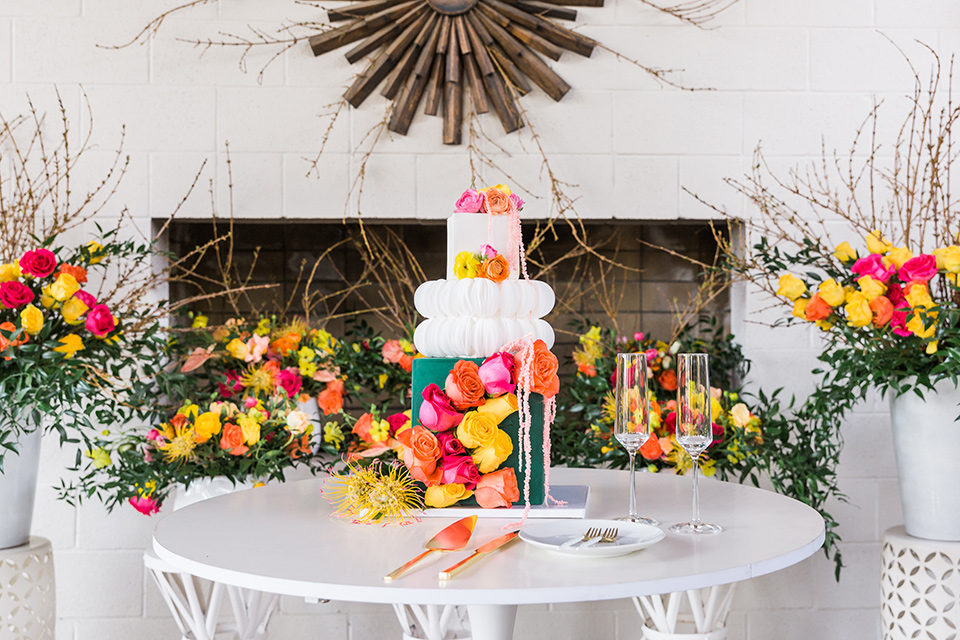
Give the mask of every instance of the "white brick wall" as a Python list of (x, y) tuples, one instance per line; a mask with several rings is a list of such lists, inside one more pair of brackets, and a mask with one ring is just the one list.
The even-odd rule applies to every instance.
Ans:
[[(588, 60), (569, 54), (553, 66), (575, 87), (558, 105), (537, 92), (523, 99), (560, 178), (576, 184), (581, 216), (643, 218), (708, 217), (711, 213), (680, 190), (684, 186), (733, 212), (743, 211), (743, 201), (721, 182), (749, 168), (752, 150), (761, 139), (777, 166), (788, 166), (818, 153), (823, 134), (829, 147), (843, 149), (875, 96), (893, 102), (912, 81), (897, 53), (879, 31), (913, 54), (917, 37), (936, 48), (944, 60), (960, 47), (960, 5), (940, 0), (743, 0), (704, 31), (682, 26), (633, 0), (608, 0), (605, 8), (581, 10), (583, 32), (646, 64), (683, 68), (678, 80), (716, 90), (691, 93), (664, 88), (631, 65), (600, 49)], [(314, 60), (305, 44), (270, 66), (260, 84), (256, 74), (268, 54), (253, 52), (244, 75), (233, 52), (213, 49), (204, 56), (173, 39), (258, 27), (273, 28), (285, 19), (315, 19), (317, 11), (291, 1), (225, 0), (169, 22), (157, 41), (115, 52), (95, 47), (129, 40), (146, 20), (177, 1), (83, 0), (0, 0), (0, 110), (8, 116), (22, 110), (27, 92), (44, 108), (52, 108), (54, 84), (73, 113), (80, 112), (82, 84), (95, 112), (95, 138), (106, 151), (114, 146), (125, 123), (132, 168), (110, 216), (126, 203), (142, 222), (169, 214), (206, 158), (205, 176), (184, 214), (208, 217), (207, 180), (215, 179), (222, 208), (226, 179), (224, 145), (230, 143), (238, 218), (339, 218), (360, 157), (356, 149), (365, 131), (382, 117), (383, 100), (376, 94), (360, 110), (344, 114), (329, 142), (319, 178), (305, 175), (326, 123), (318, 116), (358, 71), (335, 52)], [(885, 403), (874, 398), (842, 427), (847, 444), (840, 473), (850, 504), (836, 504), (848, 567), (839, 586), (822, 556), (742, 586), (730, 626), (730, 638), (868, 640), (878, 637), (879, 538), (885, 528), (899, 522), (900, 511)], [(50, 442), (45, 450), (35, 529), (56, 544), (60, 640), (172, 639), (176, 632), (138, 557), (153, 523), (129, 510), (108, 515), (95, 503), (75, 509), (54, 500), (52, 488), (69, 459)], [(370, 162), (362, 207), (365, 215), (442, 217), (469, 177), (464, 149), (441, 146), (439, 120), (417, 116), (409, 136), (382, 144)], [(753, 378), (770, 389), (783, 385), (800, 394), (809, 389), (816, 335), (805, 329), (776, 332), (743, 320), (764, 306), (748, 295), (736, 313), (739, 334), (754, 362)], [(307, 605), (287, 597), (273, 626), (274, 638), (351, 639), (395, 637), (391, 613), (385, 607), (355, 604)], [(592, 606), (523, 607), (518, 622), (519, 638), (637, 637), (637, 617), (626, 600)], [(499, 155), (504, 167), (527, 187), (531, 213), (548, 209), (538, 156), (516, 138), (501, 136), (498, 121), (487, 115), (481, 124), (511, 156)], [(916, 58), (922, 74), (927, 61)]]

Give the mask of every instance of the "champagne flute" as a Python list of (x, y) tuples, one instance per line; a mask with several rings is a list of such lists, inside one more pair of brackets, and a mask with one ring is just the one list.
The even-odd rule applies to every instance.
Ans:
[(698, 482), (699, 455), (711, 444), (713, 438), (708, 365), (708, 356), (704, 354), (679, 354), (677, 362), (678, 372), (678, 400), (676, 428), (677, 443), (692, 457), (694, 490), (693, 495), (693, 521), (673, 525), (669, 530), (683, 534), (710, 534), (722, 532), (720, 525), (701, 522), (700, 517)]
[(656, 520), (638, 515), (636, 503), (635, 464), (635, 455), (650, 436), (649, 405), (647, 394), (647, 370), (645, 353), (617, 353), (615, 436), (630, 456), (630, 509), (628, 515), (615, 519), (652, 525), (659, 524)]

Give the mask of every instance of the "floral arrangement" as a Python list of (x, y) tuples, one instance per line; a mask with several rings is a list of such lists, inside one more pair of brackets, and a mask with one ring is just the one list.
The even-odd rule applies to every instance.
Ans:
[(312, 423), (305, 413), (292, 409), (285, 393), (279, 392), (266, 401), (247, 395), (240, 403), (216, 401), (201, 407), (193, 403), (184, 404), (167, 420), (147, 433), (121, 433), (113, 437), (108, 431), (89, 453), (91, 467), (78, 484), (104, 496), (108, 508), (126, 502), (145, 515), (156, 513), (176, 485), (189, 486), (191, 482), (204, 478), (226, 478), (236, 483), (250, 480), (261, 482), (271, 479), (282, 481), (284, 469), (310, 462)]
[(496, 283), (502, 282), (510, 276), (510, 268), (507, 258), (489, 245), (484, 245), (478, 253), (472, 253), (468, 251), (462, 251), (455, 256), (454, 273), (457, 279), (472, 278), (488, 279)]
[(489, 213), (495, 215), (509, 215), (521, 211), (525, 203), (521, 198), (512, 192), (508, 185), (499, 184), (482, 189), (467, 188), (457, 201), (455, 207), (455, 212), (476, 213)]

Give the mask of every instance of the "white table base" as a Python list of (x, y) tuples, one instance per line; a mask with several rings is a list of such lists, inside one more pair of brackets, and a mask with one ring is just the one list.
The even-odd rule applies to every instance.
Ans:
[(53, 551), (50, 541), (40, 537), (31, 537), (26, 545), (0, 550), (0, 638), (7, 640), (54, 640), (56, 619), (54, 565)]
[(518, 607), (510, 605), (408, 605), (394, 604), (394, 609), (403, 630), (403, 640), (508, 640), (512, 638)]
[[(152, 550), (144, 552), (144, 564), (153, 577), (182, 634), (182, 640), (213, 640), (214, 636), (221, 633), (230, 633), (238, 640), (267, 640), (267, 626), (279, 603), (279, 595), (241, 588), (201, 579), (179, 570), (158, 558)], [(218, 622), (224, 596), (228, 597), (233, 613), (234, 622)]]
[[(708, 588), (666, 594), (636, 597), (632, 599), (639, 614), (645, 622), (642, 632), (644, 640), (724, 640), (726, 636), (726, 623), (736, 589), (737, 582)], [(688, 604), (688, 612), (682, 612), (683, 604)]]

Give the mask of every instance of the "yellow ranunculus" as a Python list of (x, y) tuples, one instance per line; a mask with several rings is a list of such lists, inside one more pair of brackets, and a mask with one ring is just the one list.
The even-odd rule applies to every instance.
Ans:
[(4, 282), (13, 281), (19, 279), (22, 275), (19, 265), (16, 263), (8, 263), (0, 265), (0, 282)]
[(61, 308), (61, 313), (65, 321), (71, 325), (77, 325), (83, 322), (82, 316), (90, 309), (80, 298), (73, 296), (64, 302)]
[(478, 469), (483, 474), (493, 472), (510, 456), (513, 451), (513, 443), (508, 433), (500, 429), (492, 445), (480, 448), (474, 451), (472, 458)]
[(845, 306), (845, 309), (849, 325), (855, 327), (861, 327), (869, 325), (872, 321), (873, 315), (868, 299), (864, 294), (857, 292)]
[(873, 254), (885, 254), (891, 250), (892, 246), (891, 242), (881, 234), (880, 230), (875, 230), (866, 235), (866, 243), (869, 252)]
[(931, 355), (935, 354), (938, 349), (938, 340), (933, 340), (927, 344), (925, 351), (926, 354)]
[(463, 445), (471, 449), (493, 445), (498, 431), (498, 423), (494, 415), (490, 413), (483, 413), (476, 411), (469, 411), (458, 426), (456, 435)]
[(80, 287), (74, 276), (66, 273), (61, 273), (53, 283), (49, 287), (49, 294), (57, 301), (62, 303), (79, 291)]
[(832, 307), (836, 307), (842, 304), (845, 298), (845, 291), (834, 279), (828, 279), (820, 284), (818, 290), (821, 299)]
[(258, 323), (258, 324), (254, 331), (255, 334), (261, 337), (267, 335), (271, 332), (271, 320), (268, 318), (262, 318)]
[(20, 313), (21, 325), (25, 332), (30, 335), (35, 335), (39, 333), (43, 327), (44, 323), (43, 313), (37, 307), (32, 304), (28, 304)]
[(917, 283), (910, 286), (904, 297), (912, 308), (922, 307), (927, 309), (935, 305), (926, 286), (922, 284)]
[(254, 417), (250, 415), (242, 415), (238, 417), (237, 422), (241, 429), (243, 436), (244, 443), (250, 447), (260, 441), (261, 435), (261, 427), (259, 421)]
[(58, 339), (61, 345), (53, 348), (53, 351), (63, 353), (69, 358), (73, 357), (77, 351), (84, 349), (84, 345), (80, 336), (75, 334), (69, 334)]
[(245, 342), (244, 342), (238, 338), (234, 338), (225, 347), (229, 354), (237, 359), (242, 360), (247, 356), (248, 350)]
[(872, 301), (877, 297), (884, 294), (888, 287), (882, 282), (869, 275), (866, 275), (856, 280), (860, 288), (860, 293), (865, 296), (868, 302)]
[(194, 428), (196, 433), (196, 442), (201, 444), (207, 441), (212, 437), (219, 434), (222, 427), (219, 413), (209, 412), (204, 412), (196, 417)]
[(805, 310), (809, 299), (805, 298), (801, 298), (796, 300), (794, 304), (792, 315), (801, 319), (805, 320)]
[(85, 455), (90, 458), (95, 469), (101, 469), (112, 465), (112, 460), (109, 452), (105, 448), (99, 447), (95, 449), (87, 451)]
[(843, 242), (837, 246), (833, 254), (834, 257), (843, 262), (855, 261), (858, 257), (856, 252), (848, 242)]
[(475, 256), (470, 251), (462, 251), (456, 255), (454, 266), (454, 274), (457, 279), (472, 278), (476, 278), (479, 267), (479, 262)]
[(885, 259), (885, 262), (895, 264), (898, 269), (902, 267), (904, 263), (913, 258), (913, 253), (909, 248), (903, 247), (895, 247), (890, 250)]
[(515, 394), (509, 393), (492, 399), (487, 400), (484, 404), (477, 408), (478, 412), (491, 415), (495, 419), (497, 426), (509, 416), (518, 410), (518, 400)]
[(463, 484), (450, 483), (436, 486), (428, 487), (425, 493), (424, 502), (427, 507), (436, 508), (444, 508), (452, 505), (461, 500), (468, 498), (473, 495), (473, 491), (467, 490)]
[(204, 315), (196, 315), (193, 320), (192, 324), (192, 328), (206, 328), (208, 324), (208, 317)]
[(953, 273), (960, 273), (960, 246), (953, 245), (948, 247), (938, 248), (933, 251), (933, 255), (937, 258), (937, 268)]
[(795, 301), (807, 292), (807, 288), (804, 282), (792, 274), (787, 273), (780, 277), (779, 282), (779, 287), (777, 291), (777, 295), (782, 295), (792, 301)]

